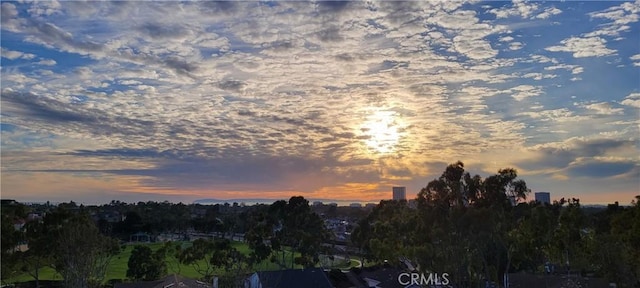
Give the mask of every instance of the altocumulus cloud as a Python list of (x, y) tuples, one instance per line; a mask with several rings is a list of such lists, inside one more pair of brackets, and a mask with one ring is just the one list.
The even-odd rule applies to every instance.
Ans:
[(603, 188), (617, 180), (613, 194), (631, 196), (637, 187), (638, 139), (638, 55), (640, 2), (586, 2), (577, 10), (572, 2), (369, 1), (265, 2), (91, 2), (2, 2), (2, 196), (19, 198), (22, 190), (31, 200), (44, 199), (48, 193), (65, 193), (46, 175), (63, 175), (72, 180), (78, 172), (95, 176), (92, 182), (77, 177), (78, 183), (88, 183), (86, 194), (112, 189), (119, 195), (190, 197), (243, 197), (264, 192), (266, 197), (300, 194), (321, 198), (386, 199), (390, 185), (404, 185), (414, 193), (451, 162), (461, 160), (485, 175), (509, 166), (518, 168), (534, 190), (557, 190), (560, 196), (583, 192), (586, 203), (593, 192), (567, 186), (568, 181), (598, 177)]

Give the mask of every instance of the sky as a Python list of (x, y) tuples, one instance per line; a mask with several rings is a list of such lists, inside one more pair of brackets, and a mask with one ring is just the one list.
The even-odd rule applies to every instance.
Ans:
[(353, 1), (349, 2), (261, 1), (171, 1), (133, 2), (33, 1), (1, 1), (1, 197), (28, 202), (57, 201), (92, 203), (151, 201), (189, 202), (198, 199), (285, 199), (298, 194), (310, 199), (378, 201), (391, 198), (391, 186), (405, 186), (410, 198), (443, 172), (447, 165), (461, 160), (472, 175), (490, 176), (502, 168), (515, 168), (533, 192), (548, 191), (553, 199), (575, 197), (588, 204), (629, 203), (640, 190), (640, 1), (512, 1)]

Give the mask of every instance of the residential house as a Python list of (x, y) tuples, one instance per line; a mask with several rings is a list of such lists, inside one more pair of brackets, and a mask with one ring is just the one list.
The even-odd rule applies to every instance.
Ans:
[(153, 281), (144, 281), (132, 283), (118, 283), (114, 285), (114, 288), (175, 288), (211, 288), (212, 285), (196, 280), (182, 277), (178, 275), (171, 275), (162, 279)]
[(290, 288), (294, 287), (317, 288), (333, 288), (332, 284), (324, 270), (320, 268), (309, 268), (305, 269), (294, 269), (274, 271), (262, 271), (254, 273), (245, 280), (244, 288)]

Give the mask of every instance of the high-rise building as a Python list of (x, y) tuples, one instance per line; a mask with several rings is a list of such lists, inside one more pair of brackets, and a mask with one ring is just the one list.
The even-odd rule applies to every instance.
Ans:
[(406, 200), (406, 187), (392, 187), (393, 199), (394, 200)]
[(550, 192), (537, 192), (533, 195), (535, 195), (535, 201), (542, 203), (550, 204), (551, 203), (550, 198)]

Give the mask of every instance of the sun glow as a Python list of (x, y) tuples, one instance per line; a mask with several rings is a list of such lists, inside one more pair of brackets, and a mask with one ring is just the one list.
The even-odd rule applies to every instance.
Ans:
[(395, 115), (396, 113), (392, 111), (382, 111), (378, 110), (369, 115), (362, 127), (361, 130), (368, 138), (364, 140), (369, 149), (375, 152), (383, 154), (394, 152), (398, 143), (400, 138), (400, 134), (398, 130), (398, 124)]

